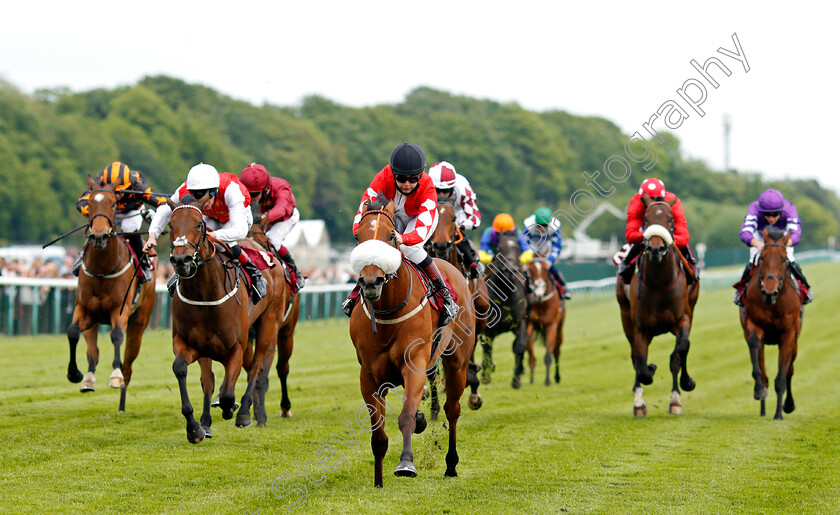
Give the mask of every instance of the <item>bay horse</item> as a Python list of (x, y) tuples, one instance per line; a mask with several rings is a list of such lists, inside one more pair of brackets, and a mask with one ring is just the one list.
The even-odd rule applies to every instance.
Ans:
[[(451, 201), (439, 201), (437, 205), (438, 217), (438, 224), (424, 247), (433, 258), (438, 258), (447, 261), (458, 269), (467, 278), (471, 294), (473, 310), (476, 315), (474, 332), (476, 338), (484, 332), (488, 317), (481, 315), (489, 314), (491, 310), (490, 299), (483, 274), (474, 279), (469, 279), (469, 271), (461, 261), (457, 246), (465, 237), (458, 227), (455, 210)], [(471, 390), (468, 402), (469, 407), (474, 410), (479, 409), (483, 404), (482, 396), (478, 391), (480, 384), (477, 373), (479, 368), (475, 363), (473, 351), (468, 369), (467, 382)], [(435, 380), (436, 371), (432, 371), (429, 378), (431, 387), (432, 403), (431, 413), (433, 420), (436, 420), (439, 409), (437, 401), (437, 392)]]
[(623, 329), (631, 347), (631, 358), (635, 370), (634, 393), (634, 416), (641, 417), (647, 415), (647, 408), (642, 395), (642, 385), (652, 384), (657, 365), (647, 362), (649, 345), (653, 337), (667, 333), (676, 335), (675, 347), (670, 357), (670, 368), (672, 375), (672, 387), (669, 414), (681, 414), (683, 410), (680, 394), (680, 387), (686, 391), (692, 391), (696, 384), (687, 371), (687, 357), (690, 346), (689, 335), (693, 317), (693, 312), (699, 293), (699, 280), (689, 286), (678, 249), (673, 242), (674, 221), (671, 208), (676, 201), (655, 201), (646, 195), (641, 199), (646, 208), (644, 219), (644, 232), (645, 248), (638, 260), (638, 267), (629, 286), (625, 286), (618, 276), (616, 282), (616, 296), (620, 306)]
[(801, 299), (791, 272), (787, 252), (787, 245), (790, 234), (771, 225), (763, 231), (764, 245), (747, 286), (744, 306), (740, 311), (740, 318), (750, 353), (754, 381), (754, 398), (760, 401), (760, 415), (765, 416), (765, 400), (768, 394), (767, 388), (769, 384), (764, 359), (765, 345), (779, 345), (778, 373), (775, 379), (775, 389), (777, 396), (777, 405), (774, 419), (783, 420), (782, 412), (791, 414), (795, 408), (791, 387), (791, 382), (794, 369), (793, 365), (798, 349), (798, 338), (802, 328), (802, 308)]
[(526, 295), (527, 281), (521, 272), (519, 266), (520, 247), (517, 232), (513, 230), (499, 233), (498, 250), (485, 271), (485, 279), (491, 301), (498, 316), (488, 322), (483, 334), (479, 337), (482, 343), (483, 355), (481, 382), (491, 383), (491, 374), (496, 369), (492, 357), (494, 339), (499, 335), (508, 332), (514, 333), (513, 349), (515, 364), (511, 387), (518, 389), (521, 385), (521, 376), (524, 371), (523, 362), (528, 340), (527, 325), (527, 302)]
[[(268, 387), (268, 372), (271, 367), (275, 352), (277, 356), (276, 372), (280, 380), (282, 396), (281, 401), (281, 418), (292, 418), (291, 405), (288, 393), (287, 381), (289, 372), (289, 361), (293, 351), (294, 343), (294, 333), (299, 320), (300, 308), (300, 297), (298, 293), (292, 294), (289, 284), (285, 283), (284, 288), (288, 293), (286, 304), (277, 337), (276, 345), (271, 347), (267, 353), (258, 383), (262, 382), (263, 387), (256, 390), (260, 392), (261, 396), (254, 396), (255, 410), (258, 414), (257, 418), (258, 426), (265, 426), (266, 420), (258, 415), (265, 415), (265, 397)], [(283, 261), (278, 259), (276, 250), (267, 237), (265, 230), (269, 217), (264, 217), (260, 222), (254, 224), (249, 232), (253, 241), (267, 250), (273, 257), (275, 263), (280, 267), (284, 267)], [(256, 409), (259, 405), (262, 409)]]
[[(248, 371), (248, 385), (242, 397), (236, 420), (237, 427), (246, 427), (251, 424), (250, 408), (255, 388), (265, 386), (258, 383), (266, 353), (275, 344), (286, 300), (281, 269), (262, 270), (267, 282), (267, 295), (250, 309), (248, 289), (231, 258), (220, 252), (221, 244), (209, 236), (200, 208), (209, 199), (207, 195), (197, 201), (186, 195), (181, 204), (166, 200), (173, 213), (169, 222), (171, 245), (170, 260), (178, 277), (172, 304), (173, 371), (178, 381), (183, 414), (187, 422), (187, 438), (190, 443), (199, 443), (206, 437), (211, 437), (210, 399), (214, 389), (214, 377), (210, 360), (221, 362), (226, 371), (219, 399), (223, 419), (232, 419), (235, 408), (235, 384), (244, 365)], [(199, 361), (204, 399), (200, 423), (195, 420), (187, 389), (187, 366), (195, 360)], [(249, 328), (253, 324), (256, 338), (255, 349), (249, 343)], [(258, 420), (266, 418), (259, 411), (255, 414)], [(256, 406), (255, 410), (264, 409), (264, 404)]]
[(416, 477), (411, 442), (412, 434), (422, 432), (426, 426), (425, 415), (418, 410), (428, 370), (437, 366), (438, 359), (442, 359), (446, 399), (444, 410), (448, 420), (449, 439), (445, 475), (449, 477), (457, 476), (456, 467), (459, 461), (456, 444), (457, 424), (461, 412), (460, 399), (465, 387), (468, 364), (474, 345), (474, 315), (471, 310), (467, 282), (460, 271), (447, 262), (438, 259), (436, 263), (441, 273), (451, 284), (460, 309), (456, 318), (445, 327), (437, 329), (438, 314), (431, 308), (421, 283), (421, 272), (406, 263), (395, 237), (394, 204), (384, 199), (367, 201), (363, 207), (356, 238), (358, 244), (351, 254), (351, 264), (358, 275), (362, 294), (351, 316), (349, 329), (360, 366), (360, 389), (371, 419), (371, 446), (375, 461), (374, 487), (383, 487), (383, 461), (389, 444), (384, 425), (387, 406), (384, 399), (389, 389), (402, 385), (404, 389), (402, 410), (397, 420), (403, 438), (399, 464), (394, 473), (403, 477)]
[(535, 364), (534, 347), (535, 336), (541, 335), (545, 343), (546, 351), (544, 360), (546, 367), (545, 385), (550, 386), (550, 373), (553, 356), (555, 368), (554, 381), (560, 383), (559, 361), (561, 344), (563, 340), (563, 326), (565, 318), (565, 300), (562, 296), (549, 270), (552, 265), (548, 259), (542, 258), (536, 258), (529, 262), (527, 266), (533, 288), (532, 301), (528, 310), (527, 325), (529, 362), (531, 375), (529, 380), (533, 385)]
[[(69, 341), (70, 357), (67, 374), (68, 380), (74, 383), (82, 382), (81, 392), (95, 391), (95, 372), (99, 357), (97, 338), (100, 324), (110, 324), (112, 328), (110, 336), (114, 348), (113, 371), (109, 379), (109, 387), (121, 389), (119, 411), (125, 412), (126, 391), (132, 375), (132, 365), (140, 350), (143, 333), (149, 323), (155, 302), (154, 281), (149, 281), (139, 286), (139, 294), (134, 302), (138, 287), (137, 276), (143, 272), (135, 264), (132, 250), (127, 241), (116, 233), (116, 184), (97, 183), (89, 175), (87, 179), (90, 190), (88, 236), (77, 287), (72, 321), (66, 333)], [(83, 377), (76, 364), (76, 349), (80, 334), (84, 336), (87, 346), (88, 370)], [(124, 359), (120, 360), (120, 348), (125, 341)]]

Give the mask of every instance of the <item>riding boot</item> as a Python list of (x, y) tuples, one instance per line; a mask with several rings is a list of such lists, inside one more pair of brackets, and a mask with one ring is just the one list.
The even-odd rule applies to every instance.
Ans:
[(560, 286), (561, 295), (565, 299), (571, 299), (572, 295), (570, 291), (566, 288), (566, 281), (563, 276), (561, 271), (552, 265), (549, 269), (550, 272)]
[[(267, 295), (267, 283), (261, 271), (249, 259), (248, 261), (240, 263), (244, 271), (247, 273), (251, 280), (251, 300), (253, 304), (256, 304)], [(243, 251), (242, 255), (247, 256)]]
[(635, 259), (640, 254), (644, 247), (640, 242), (632, 245), (625, 258), (621, 263), (619, 267), (619, 274), (622, 280), (626, 284), (630, 284), (633, 274), (635, 271)]
[(751, 269), (752, 264), (748, 262), (744, 269), (744, 270), (740, 279), (734, 286), (736, 290), (734, 295), (733, 302), (740, 307), (744, 307), (743, 297), (745, 288), (747, 284), (750, 277)]
[(686, 259), (691, 266), (690, 272), (694, 279), (687, 278), (688, 284), (689, 285), (693, 284), (697, 280), (698, 276), (697, 267), (697, 262), (689, 247), (687, 246), (680, 246), (679, 248), (680, 252)]
[(800, 282), (800, 286), (804, 289), (804, 293), (802, 303), (803, 305), (812, 302), (814, 298), (813, 294), (810, 290), (810, 286), (801, 268), (797, 262), (791, 260), (790, 264), (791, 270), (795, 278)]
[(348, 297), (342, 304), (342, 311), (349, 319), (352, 315), (353, 309), (357, 302), (361, 290), (361, 286), (358, 282), (348, 296)]
[(71, 271), (72, 274), (77, 277), (79, 276), (81, 267), (83, 262), (83, 254), (80, 254), (73, 263)]
[(459, 308), (452, 297), (450, 292), (444, 281), (442, 276), (433, 259), (428, 255), (419, 265), (434, 287), (436, 293), (442, 297), (444, 304), (439, 319), (439, 326), (445, 326), (457, 316)]
[(463, 238), (461, 242), (456, 247), (458, 250), (469, 272), (469, 278), (474, 279), (478, 277), (478, 257), (473, 247), (467, 238)]
[(138, 284), (142, 284), (153, 279), (151, 268), (151, 263), (148, 257), (148, 255), (143, 252), (143, 243), (142, 236), (138, 234), (132, 234), (125, 237), (139, 261), (139, 273), (137, 276)]
[(294, 294), (304, 287), (305, 281), (304, 276), (296, 265), (294, 260), (286, 247), (281, 245), (277, 252), (278, 256), (289, 268), (294, 278), (295, 282), (292, 288)]

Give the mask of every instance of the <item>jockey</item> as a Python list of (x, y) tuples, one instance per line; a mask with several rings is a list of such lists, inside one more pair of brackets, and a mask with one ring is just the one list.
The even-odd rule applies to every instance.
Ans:
[[(488, 227), (483, 233), (480, 240), (479, 255), (480, 261), (484, 264), (491, 263), (493, 256), (498, 252), (499, 233), (511, 231), (515, 231), (516, 229), (512, 216), (506, 213), (500, 213), (494, 219), (491, 227)], [(521, 254), (529, 250), (517, 233)]]
[[(424, 249), (424, 244), (431, 236), (437, 224), (437, 195), (431, 178), (424, 171), (426, 163), (424, 151), (418, 145), (406, 142), (398, 145), (392, 151), (389, 162), (373, 179), (362, 197), (359, 209), (354, 219), (353, 234), (357, 232), (361, 219), (363, 207), (366, 201), (376, 199), (381, 195), (395, 203), (394, 221), (396, 225), (395, 236), (405, 258), (417, 265), (424, 272), (444, 301), (442, 325), (446, 325), (457, 316), (458, 308), (434, 261)], [(351, 315), (360, 288), (359, 284), (342, 306), (345, 314)]]
[[(456, 223), (461, 231), (469, 231), (479, 227), (481, 220), (481, 215), (476, 203), (476, 196), (467, 179), (462, 175), (458, 174), (450, 163), (443, 161), (434, 165), (430, 168), (429, 175), (432, 179), (437, 193), (438, 202), (448, 202), (452, 204), (455, 210), (456, 218)], [(478, 276), (478, 257), (473, 244), (468, 238), (463, 237), (456, 247), (470, 272), (470, 277), (474, 279)]]
[[(619, 274), (625, 284), (629, 284), (635, 269), (634, 262), (644, 248), (644, 217), (646, 209), (642, 199), (645, 194), (655, 201), (669, 201), (677, 199), (671, 208), (674, 224), (673, 240), (675, 245), (694, 268), (693, 272), (696, 278), (696, 261), (688, 246), (689, 240), (689, 233), (681, 202), (675, 194), (666, 191), (664, 183), (660, 180), (655, 178), (648, 178), (642, 183), (638, 193), (632, 197), (627, 210), (627, 222), (625, 234), (628, 242), (632, 246), (625, 257), (619, 265)], [(687, 277), (690, 284), (694, 281)]]
[(277, 257), (285, 263), (292, 273), (294, 282), (293, 293), (299, 291), (305, 284), (304, 278), (288, 250), (282, 243), (285, 238), (300, 219), (300, 214), (296, 206), (296, 202), (289, 183), (284, 179), (276, 177), (271, 177), (266, 168), (260, 164), (252, 163), (243, 169), (240, 175), (240, 181), (247, 189), (250, 195), (252, 207), (258, 207), (258, 212), (252, 209), (255, 223), (259, 223), (261, 219), (268, 218), (265, 234), (276, 252)]
[[(179, 203), (188, 195), (197, 200), (201, 199), (206, 195), (210, 196), (201, 207), (202, 214), (208, 230), (207, 235), (230, 246), (230, 256), (240, 264), (251, 279), (251, 301), (255, 304), (266, 295), (267, 283), (261, 272), (249, 259), (246, 253), (238, 246), (237, 241), (246, 237), (253, 220), (250, 207), (250, 197), (247, 190), (235, 175), (230, 173), (219, 174), (213, 166), (200, 163), (190, 169), (186, 182), (179, 186), (170, 198), (174, 202)], [(171, 218), (172, 210), (168, 204), (163, 204), (156, 212), (149, 228), (149, 236), (144, 250), (151, 250), (157, 243), (157, 238), (163, 231)], [(175, 286), (175, 276), (167, 283), (171, 294)]]
[(740, 230), (740, 238), (750, 249), (750, 258), (745, 268), (740, 281), (735, 285), (736, 291), (733, 301), (739, 306), (743, 306), (743, 294), (750, 277), (751, 266), (757, 264), (758, 258), (764, 245), (762, 230), (771, 225), (790, 233), (787, 250), (788, 259), (794, 276), (799, 282), (804, 294), (803, 305), (813, 301), (813, 294), (801, 268), (794, 260), (794, 246), (798, 244), (801, 238), (801, 228), (796, 206), (785, 198), (782, 193), (774, 189), (768, 189), (760, 194), (758, 200), (751, 203)]
[(570, 299), (571, 295), (566, 288), (566, 282), (561, 272), (555, 268), (554, 263), (559, 256), (562, 248), (562, 234), (560, 230), (561, 222), (552, 216), (551, 210), (547, 207), (539, 207), (534, 214), (525, 219), (523, 223), (524, 229), (519, 236), (520, 240), (528, 249), (521, 258), (522, 264), (527, 264), (535, 255), (546, 258), (550, 264), (548, 268), (551, 275), (559, 285), (563, 298)]
[[(116, 161), (107, 166), (94, 180), (95, 183), (117, 184), (115, 190), (117, 201), (114, 230), (134, 234), (126, 234), (125, 238), (131, 247), (139, 261), (142, 274), (138, 276), (138, 284), (144, 283), (152, 279), (151, 262), (143, 252), (143, 238), (138, 232), (145, 217), (148, 221), (155, 210), (140, 209), (144, 202), (156, 208), (167, 201), (164, 196), (154, 194), (147, 184), (142, 173), (136, 170), (131, 171), (128, 166), (120, 162)], [(88, 217), (90, 190), (77, 200), (76, 208), (82, 214)], [(78, 276), (82, 261), (81, 254), (72, 268), (73, 275)], [(120, 193), (125, 189), (143, 193)]]

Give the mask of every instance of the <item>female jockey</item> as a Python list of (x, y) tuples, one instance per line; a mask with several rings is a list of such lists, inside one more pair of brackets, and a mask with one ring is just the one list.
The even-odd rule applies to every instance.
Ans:
[(522, 243), (529, 249), (521, 258), (522, 264), (527, 264), (535, 255), (546, 258), (550, 264), (548, 271), (558, 284), (563, 298), (570, 299), (571, 295), (566, 288), (566, 281), (562, 274), (554, 265), (562, 249), (562, 234), (560, 228), (561, 222), (553, 216), (551, 210), (547, 207), (539, 207), (534, 214), (525, 219), (523, 223), (524, 229), (519, 236)]
[[(424, 151), (418, 145), (408, 142), (397, 145), (392, 151), (389, 163), (374, 178), (362, 196), (359, 209), (354, 219), (353, 234), (357, 232), (362, 215), (362, 210), (366, 201), (376, 199), (381, 195), (395, 204), (394, 221), (396, 226), (395, 236), (405, 258), (417, 265), (424, 272), (444, 301), (442, 325), (446, 325), (457, 315), (458, 309), (434, 261), (423, 248), (425, 243), (431, 236), (437, 224), (437, 195), (431, 178), (424, 171), (426, 163)], [(345, 313), (350, 317), (361, 287), (357, 286), (342, 306)]]
[[(638, 193), (632, 197), (627, 210), (627, 222), (625, 234), (631, 248), (619, 265), (619, 274), (625, 284), (629, 284), (635, 269), (634, 262), (644, 248), (644, 217), (646, 209), (642, 199), (646, 195), (655, 201), (663, 201), (668, 202), (673, 199), (677, 199), (671, 208), (674, 224), (673, 240), (675, 245), (694, 268), (696, 262), (688, 246), (689, 240), (689, 233), (681, 202), (675, 194), (666, 191), (664, 182), (655, 178), (648, 178), (642, 183)], [(689, 284), (693, 283), (689, 273), (688, 275)], [(696, 267), (693, 274), (696, 278)]]
[(258, 208), (258, 213), (253, 208), (254, 223), (259, 223), (262, 218), (268, 218), (265, 234), (276, 252), (277, 257), (283, 261), (289, 268), (292, 274), (294, 283), (293, 292), (299, 291), (304, 285), (304, 278), (288, 250), (283, 244), (285, 238), (300, 219), (300, 214), (296, 206), (296, 202), (289, 183), (285, 180), (277, 177), (271, 177), (266, 168), (260, 164), (252, 163), (243, 169), (240, 175), (240, 181), (247, 189), (250, 195), (250, 202)]
[(757, 263), (758, 258), (764, 245), (762, 232), (765, 228), (771, 225), (790, 233), (787, 250), (788, 258), (793, 275), (800, 283), (804, 295), (803, 304), (807, 304), (813, 300), (813, 295), (810, 291), (810, 287), (799, 264), (794, 261), (794, 246), (798, 244), (801, 238), (801, 227), (795, 205), (786, 199), (780, 191), (773, 189), (768, 189), (760, 194), (758, 200), (751, 203), (740, 230), (740, 238), (750, 249), (750, 258), (745, 268), (740, 281), (735, 285), (736, 291), (733, 301), (739, 306), (743, 306), (743, 294), (750, 277), (751, 266)]
[[(165, 204), (166, 200), (164, 196), (154, 194), (147, 184), (141, 172), (134, 170), (130, 170), (128, 166), (120, 162), (114, 162), (109, 165), (94, 179), (94, 183), (116, 184), (117, 203), (114, 230), (131, 234), (125, 234), (125, 238), (138, 258), (142, 274), (138, 275), (138, 283), (142, 284), (152, 279), (151, 264), (143, 249), (143, 242), (142, 237), (139, 233), (144, 217), (153, 214), (154, 210), (144, 213), (141, 206), (145, 203), (155, 207)], [(89, 212), (89, 206), (90, 190), (77, 200), (76, 208), (82, 214), (87, 216)], [(72, 273), (78, 276), (82, 261), (81, 254), (72, 268)], [(133, 193), (121, 193), (122, 190), (131, 190)]]
[[(465, 177), (457, 173), (453, 165), (445, 161), (436, 164), (431, 167), (429, 173), (436, 189), (438, 202), (446, 202), (452, 204), (455, 210), (456, 223), (461, 231), (470, 231), (478, 227), (481, 221), (481, 215), (476, 203), (476, 195)], [(464, 262), (470, 271), (470, 277), (474, 279), (478, 276), (478, 257), (473, 244), (468, 238), (464, 237), (456, 246)]]
[[(246, 237), (253, 220), (249, 207), (250, 197), (246, 189), (235, 175), (230, 173), (219, 174), (213, 166), (201, 163), (190, 168), (186, 182), (181, 185), (170, 198), (177, 203), (188, 195), (197, 200), (207, 197), (201, 209), (208, 230), (207, 235), (227, 244), (230, 248), (232, 258), (238, 261), (251, 279), (251, 301), (255, 304), (266, 295), (267, 283), (261, 272), (249, 259), (246, 253), (242, 251), (236, 242)], [(162, 204), (155, 214), (149, 228), (149, 236), (144, 250), (149, 251), (156, 245), (158, 236), (162, 233), (171, 218), (172, 210), (168, 204)], [(175, 275), (168, 285), (171, 293), (175, 285)]]

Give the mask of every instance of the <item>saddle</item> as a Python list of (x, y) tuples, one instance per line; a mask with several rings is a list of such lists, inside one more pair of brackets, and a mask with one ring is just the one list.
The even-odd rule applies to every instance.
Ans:
[[(426, 275), (413, 263), (404, 258), (405, 263), (409, 268), (413, 269), (421, 280), (421, 283), (424, 289), (425, 296), (429, 299), (429, 303), (436, 312), (440, 313), (444, 305), (442, 294), (436, 292), (433, 285)], [(458, 301), (458, 296), (447, 277), (441, 274), (442, 278), (454, 301)]]

